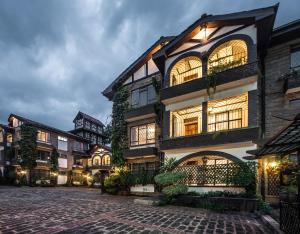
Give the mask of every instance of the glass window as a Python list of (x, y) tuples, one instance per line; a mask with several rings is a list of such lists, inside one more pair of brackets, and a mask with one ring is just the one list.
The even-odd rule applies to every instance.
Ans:
[(102, 133), (102, 127), (100, 126), (98, 126), (98, 133)]
[(108, 155), (104, 155), (102, 159), (102, 165), (110, 165), (111, 161), (110, 163), (110, 156)]
[(4, 132), (0, 131), (0, 142), (3, 142), (3, 133)]
[(37, 136), (37, 140), (43, 142), (50, 142), (50, 135), (49, 133), (44, 131), (38, 130)]
[(150, 144), (155, 143), (155, 123), (151, 123), (151, 124), (142, 125), (133, 127), (131, 129), (131, 138), (130, 136), (131, 142), (131, 146), (142, 145), (146, 144)]
[(85, 123), (85, 127), (88, 129), (90, 129), (90, 122), (86, 121)]
[(150, 85), (139, 89), (133, 90), (131, 93), (131, 106), (134, 108), (146, 105), (152, 103), (154, 103), (156, 100), (156, 94), (153, 85)]
[(213, 101), (208, 102), (208, 132), (211, 132), (232, 129), (246, 127), (248, 126), (248, 93), (242, 94), (238, 96), (232, 97), (226, 99)]
[(293, 69), (300, 70), (300, 48), (296, 48), (298, 49), (293, 49), (291, 52), (290, 62), (291, 64), (290, 63), (291, 69)]
[(46, 161), (50, 159), (50, 152), (46, 151), (45, 151), (38, 150), (37, 155), (37, 159), (39, 160)]
[(80, 119), (76, 120), (76, 128), (80, 128), (83, 127), (83, 119)]
[(8, 143), (12, 143), (13, 138), (11, 133), (8, 133), (7, 136), (7, 141)]
[(61, 150), (67, 151), (68, 149), (68, 139), (66, 137), (58, 136), (58, 149)]

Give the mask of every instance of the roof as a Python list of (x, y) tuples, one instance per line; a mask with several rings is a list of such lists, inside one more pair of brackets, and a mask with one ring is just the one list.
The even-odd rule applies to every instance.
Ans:
[(80, 111), (79, 111), (75, 118), (74, 118), (73, 122), (75, 122), (75, 121), (79, 115), (80, 115), (84, 116), (82, 117), (92, 122), (102, 126), (105, 126), (101, 121), (91, 116)]
[(161, 37), (147, 50), (139, 57), (128, 67), (105, 89), (102, 93), (102, 94), (110, 99), (112, 98), (112, 93), (114, 85), (115, 85), (120, 82), (121, 82), (133, 73), (143, 64), (140, 64), (146, 61), (144, 60), (147, 60), (152, 51), (159, 45), (163, 43), (171, 41), (171, 40), (176, 37), (173, 36), (169, 36), (165, 37)]
[(294, 152), (298, 150), (300, 150), (300, 112), (295, 118), (292, 123), (290, 123), (287, 127), (283, 129), (272, 138), (265, 143), (260, 149), (252, 153), (259, 157), (260, 156), (274, 154), (286, 154)]
[(39, 122), (34, 121), (18, 115), (14, 114), (10, 114), (9, 119), (12, 117), (14, 117), (18, 119), (24, 123), (35, 127), (43, 129), (61, 134), (65, 136), (71, 137), (71, 138), (87, 142), (89, 142), (88, 140), (84, 139), (84, 138), (77, 135), (75, 135), (69, 132), (62, 130), (46, 125)]
[(193, 37), (199, 30), (199, 26), (205, 25), (208, 27), (213, 27), (227, 25), (244, 24), (257, 23), (255, 22), (266, 20), (264, 19), (269, 18), (268, 22), (264, 22), (269, 26), (270, 30), (266, 30), (267, 27), (263, 27), (263, 28), (259, 30), (258, 35), (263, 38), (267, 38), (268, 34), (272, 32), (275, 17), (279, 4), (265, 8), (261, 8), (252, 10), (233, 13), (220, 15), (208, 15), (204, 14), (202, 17), (197, 20), (181, 33), (179, 35), (163, 48), (154, 54), (153, 58), (160, 70), (163, 71), (164, 67), (160, 60), (164, 60), (167, 55), (179, 47), (184, 41)]
[(296, 20), (280, 26), (274, 29), (272, 33), (271, 42), (271, 46), (272, 46), (289, 41), (299, 37), (300, 33), (300, 19)]
[(14, 131), (14, 128), (13, 128), (9, 126), (4, 124), (0, 124), (0, 128), (1, 128), (8, 131)]

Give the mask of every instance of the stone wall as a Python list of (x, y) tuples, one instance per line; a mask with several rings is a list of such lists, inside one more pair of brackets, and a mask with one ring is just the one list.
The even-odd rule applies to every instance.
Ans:
[(284, 81), (282, 76), (290, 71), (290, 48), (296, 44), (300, 43), (300, 38), (283, 44), (277, 45), (268, 49), (268, 53), (265, 60), (265, 91), (266, 89), (265, 106), (266, 113), (265, 120), (266, 126), (265, 137), (269, 138), (273, 136), (284, 127), (288, 125), (290, 122), (283, 119), (293, 119), (296, 114), (300, 112), (300, 104), (292, 104), (290, 101), (294, 99), (300, 98), (300, 93), (286, 94), (284, 92)]

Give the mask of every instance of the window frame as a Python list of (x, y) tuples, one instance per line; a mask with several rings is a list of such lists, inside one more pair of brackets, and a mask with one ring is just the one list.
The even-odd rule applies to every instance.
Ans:
[[(42, 130), (38, 130), (37, 133), (37, 141), (40, 142), (46, 143), (50, 143), (50, 133), (46, 131)], [(44, 138), (41, 136), (44, 136), (45, 140), (41, 139)], [(41, 137), (39, 139), (39, 133)]]
[(299, 65), (294, 67), (292, 67), (292, 55), (293, 53), (297, 53), (297, 51), (300, 55), (300, 43), (299, 45), (293, 46), (290, 50), (290, 70), (300, 70), (300, 63), (299, 61)]
[[(156, 99), (156, 95), (153, 96), (155, 97), (151, 99), (150, 98), (149, 92), (150, 94), (150, 88), (153, 88), (153, 91), (155, 95), (155, 89), (153, 85), (151, 84), (149, 85), (148, 85), (132, 90), (130, 96), (130, 104), (131, 108), (137, 108), (145, 106), (149, 104), (155, 103)], [(144, 93), (142, 92), (146, 92), (146, 102), (145, 104), (141, 104), (141, 93)], [(137, 104), (133, 104), (133, 93), (135, 93), (136, 91), (138, 96), (137, 99)]]
[[(58, 145), (58, 150), (68, 151), (68, 139), (69, 138), (58, 135), (57, 139)], [(60, 143), (62, 144), (66, 144), (65, 147), (60, 148)]]
[[(155, 137), (156, 131), (155, 127), (156, 128), (154, 121), (153, 123), (150, 123), (138, 125), (130, 127), (130, 145), (131, 147), (140, 146), (146, 145), (155, 144), (156, 140)], [(140, 144), (140, 129), (146, 127), (146, 137), (145, 139), (146, 143)], [(150, 135), (149, 130), (151, 128), (147, 127), (151, 125), (155, 126), (154, 127), (154, 134), (153, 138), (148, 138), (149, 133)], [(135, 128), (137, 128), (137, 136), (136, 134), (137, 139), (136, 141), (132, 141), (132, 130)], [(133, 144), (136, 143), (138, 144)]]

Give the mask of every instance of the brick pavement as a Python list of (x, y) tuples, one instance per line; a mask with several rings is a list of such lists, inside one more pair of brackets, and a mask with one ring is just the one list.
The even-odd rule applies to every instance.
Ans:
[(133, 204), (133, 197), (126, 197), (105, 195), (101, 195), (98, 190), (85, 188), (28, 188), (0, 187), (0, 233), (6, 234), (11, 233), (173, 233), (270, 233), (253, 214), (229, 213), (221, 213), (211, 212), (199, 209), (187, 208), (171, 206), (159, 207), (152, 207)]

